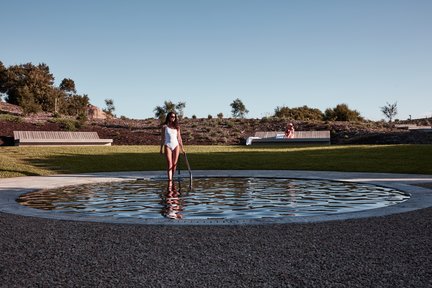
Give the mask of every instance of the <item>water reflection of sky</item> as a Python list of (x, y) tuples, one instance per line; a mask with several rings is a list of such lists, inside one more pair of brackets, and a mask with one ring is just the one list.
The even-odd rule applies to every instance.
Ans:
[(165, 217), (173, 219), (242, 219), (275, 218), (295, 216), (307, 216), (351, 212), (383, 207), (396, 204), (407, 200), (408, 196), (393, 189), (366, 184), (319, 180), (252, 178), (198, 178), (193, 181), (193, 189), (189, 189), (189, 181), (175, 182), (173, 186), (167, 186), (167, 181), (153, 180), (147, 180), (93, 184), (66, 187), (29, 193), (21, 196), (18, 200), (20, 204), (34, 208), (48, 210), (54, 210), (61, 213), (83, 213), (94, 216), (110, 216), (118, 218), (156, 218)]

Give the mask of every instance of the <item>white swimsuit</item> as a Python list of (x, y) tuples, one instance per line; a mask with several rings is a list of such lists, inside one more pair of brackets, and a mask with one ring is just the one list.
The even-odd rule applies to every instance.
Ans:
[(177, 136), (177, 129), (173, 129), (166, 126), (165, 131), (165, 141), (164, 145), (166, 145), (169, 149), (174, 150), (179, 144)]

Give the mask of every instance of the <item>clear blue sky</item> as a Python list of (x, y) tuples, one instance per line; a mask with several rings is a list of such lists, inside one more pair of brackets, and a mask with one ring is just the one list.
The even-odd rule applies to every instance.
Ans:
[(63, 2), (51, 0), (0, 0), (0, 60), (6, 66), (31, 62), (35, 64), (46, 63), (56, 78), (56, 86), (66, 77), (74, 80), (79, 94), (87, 94), (95, 105), (105, 108), (105, 99), (114, 99), (116, 114), (138, 119), (154, 117), (153, 109), (167, 100), (186, 103), (185, 116), (205, 117), (221, 113), (231, 117), (230, 103), (237, 98), (241, 99), (249, 111), (248, 118), (259, 118), (272, 114), (277, 106), (299, 107), (305, 105), (323, 110), (344, 102), (368, 119), (377, 120), (384, 118), (379, 108), (387, 103), (398, 103), (398, 119), (432, 116), (432, 0), (342, 0), (338, 1), (286, 0), (149, 0), (114, 1), (110, 0), (82, 0)]

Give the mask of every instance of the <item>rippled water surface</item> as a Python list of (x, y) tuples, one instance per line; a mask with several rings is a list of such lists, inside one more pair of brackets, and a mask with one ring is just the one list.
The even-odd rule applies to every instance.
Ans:
[(176, 219), (251, 219), (272, 217), (273, 218), (318, 215), (357, 211), (382, 207), (396, 204), (407, 200), (409, 196), (393, 189), (365, 184), (318, 180), (251, 178), (200, 178), (193, 181), (193, 189), (189, 190), (189, 181), (176, 182), (174, 187), (168, 187), (166, 181), (152, 179), (148, 180), (93, 184), (65, 187), (57, 189), (40, 191), (23, 195), (17, 200), (20, 204), (34, 208), (49, 210), (54, 210), (64, 213), (83, 213), (94, 216), (110, 216), (118, 218), (157, 218), (164, 217)]

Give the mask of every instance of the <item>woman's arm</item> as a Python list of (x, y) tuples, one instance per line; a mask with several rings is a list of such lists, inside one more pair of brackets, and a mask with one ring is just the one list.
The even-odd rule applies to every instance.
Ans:
[(163, 154), (163, 148), (165, 141), (165, 126), (166, 125), (162, 126), (161, 131), (161, 135), (160, 150), (160, 154)]

